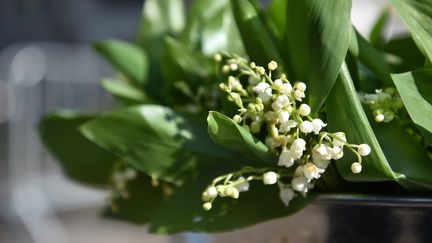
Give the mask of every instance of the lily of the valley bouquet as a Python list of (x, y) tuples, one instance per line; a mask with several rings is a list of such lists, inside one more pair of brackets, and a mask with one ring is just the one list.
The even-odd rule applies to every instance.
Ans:
[[(265, 7), (253, 0), (194, 0), (186, 12), (182, 0), (146, 0), (136, 41), (132, 43), (116, 40), (95, 43), (94, 48), (118, 70), (116, 78), (102, 80), (103, 87), (120, 101), (121, 107), (99, 114), (79, 114), (72, 112), (60, 112), (46, 117), (40, 125), (41, 137), (48, 148), (57, 158), (68, 176), (88, 185), (108, 188), (108, 206), (104, 215), (137, 223), (149, 223), (151, 232), (170, 233), (185, 231), (225, 231), (292, 214), (313, 201), (317, 195), (326, 193), (374, 194), (391, 196), (430, 195), (432, 188), (432, 63), (432, 0), (392, 0), (390, 8), (384, 11), (367, 40), (357, 32), (351, 23), (351, 0), (273, 0)], [(390, 11), (398, 11), (411, 33), (388, 40), (382, 36)]]

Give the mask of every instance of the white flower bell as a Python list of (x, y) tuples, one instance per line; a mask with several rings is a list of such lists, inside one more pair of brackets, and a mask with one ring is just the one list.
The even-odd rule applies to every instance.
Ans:
[(325, 170), (318, 167), (314, 164), (309, 162), (310, 163), (306, 163), (303, 167), (303, 171), (304, 175), (308, 180), (317, 179), (321, 177), (321, 173), (324, 173)]
[(361, 156), (367, 156), (371, 153), (371, 149), (369, 145), (367, 144), (360, 144), (358, 147), (358, 151)]
[(261, 98), (263, 102), (265, 102), (269, 101), (272, 95), (272, 90), (269, 84), (265, 82), (261, 82), (254, 86), (253, 90), (257, 93), (259, 98)]
[(280, 188), (279, 196), (281, 200), (287, 208), (290, 202), (294, 197), (295, 196), (295, 192), (291, 189), (287, 187), (283, 187), (285, 188)]
[(278, 179), (278, 177), (277, 173), (276, 173), (272, 171), (269, 171), (263, 174), (263, 183), (266, 185), (271, 185), (276, 183)]
[(355, 162), (351, 165), (351, 169), (353, 173), (357, 174), (361, 172), (362, 170), (362, 165), (360, 163), (356, 162)]
[(321, 119), (316, 118), (312, 120), (313, 131), (315, 134), (319, 134), (319, 132), (320, 132), (322, 128), (327, 126), (328, 125), (324, 123)]
[(284, 148), (279, 157), (278, 164), (278, 166), (284, 166), (288, 168), (292, 166), (294, 163), (295, 158), (294, 158), (292, 153), (288, 149)]
[(308, 116), (310, 114), (311, 110), (310, 106), (306, 104), (301, 104), (299, 108), (299, 112), (301, 116)]
[(307, 121), (303, 121), (300, 126), (300, 131), (306, 134), (311, 133), (313, 130), (313, 124), (309, 121), (305, 120)]

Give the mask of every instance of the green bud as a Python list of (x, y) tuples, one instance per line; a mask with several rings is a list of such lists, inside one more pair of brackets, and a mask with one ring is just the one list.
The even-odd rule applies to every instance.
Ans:
[(261, 126), (259, 122), (254, 121), (254, 122), (251, 123), (251, 127), (250, 131), (253, 133), (259, 133), (261, 128)]

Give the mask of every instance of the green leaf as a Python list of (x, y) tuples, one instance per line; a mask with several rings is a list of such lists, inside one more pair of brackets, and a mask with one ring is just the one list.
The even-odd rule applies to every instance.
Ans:
[(413, 70), (416, 67), (422, 67), (425, 62), (425, 58), (414, 42), (411, 36), (404, 36), (396, 38), (391, 40), (383, 47), (383, 51), (389, 53), (398, 57), (402, 59), (403, 65), (410, 69), (405, 71)]
[(275, 165), (276, 163), (276, 155), (270, 151), (267, 146), (242, 127), (237, 124), (228, 117), (216, 111), (211, 111), (207, 119), (208, 125), (208, 132), (213, 141), (230, 149), (237, 152), (250, 160), (260, 160), (268, 164)]
[(148, 97), (144, 91), (133, 86), (128, 83), (116, 80), (110, 79), (102, 79), (101, 83), (104, 89), (113, 95), (118, 100), (125, 105), (132, 105), (148, 103), (154, 102)]
[(369, 38), (371, 45), (377, 48), (381, 47), (384, 43), (385, 42), (383, 34), (383, 32), (385, 28), (389, 21), (390, 14), (390, 10), (389, 8), (385, 8), (381, 13), (373, 27), (371, 32)]
[(127, 77), (130, 78), (134, 85), (139, 87), (145, 84), (147, 80), (148, 72), (148, 62), (146, 53), (139, 47), (133, 44), (127, 42), (116, 40), (107, 40), (109, 41), (97, 42), (93, 44), (94, 48), (103, 56), (119, 71)]
[(250, 0), (231, 0), (231, 4), (236, 23), (238, 27), (245, 49), (251, 60), (255, 62), (259, 65), (266, 66), (272, 60), (276, 61), (282, 64), (282, 59), (276, 47), (278, 43), (274, 43), (267, 28), (263, 22), (262, 22), (254, 5)]
[(266, 13), (267, 19), (268, 17), (269, 24), (275, 32), (275, 35), (281, 40), (282, 40), (285, 34), (286, 26), (286, 21), (287, 17), (286, 13), (287, 7), (287, 1), (285, 0), (272, 0), (267, 9)]
[(307, 197), (298, 196), (290, 202), (289, 206), (285, 207), (279, 198), (279, 190), (277, 186), (266, 186), (259, 183), (252, 183), (250, 191), (241, 193), (239, 199), (218, 198), (213, 204), (213, 208), (209, 211), (204, 211), (202, 207), (201, 194), (211, 180), (216, 174), (204, 175), (196, 180), (190, 181), (176, 191), (157, 212), (150, 224), (150, 231), (159, 234), (171, 234), (186, 231), (211, 232), (231, 231), (272, 219), (290, 215), (302, 209), (316, 197), (313, 193), (309, 193)]
[(329, 1), (315, 0), (302, 1), (294, 0), (289, 0), (287, 3), (287, 14), (285, 37), (286, 63), (290, 63), (294, 76), (289, 78), (294, 81), (299, 80), (307, 84), (309, 101), (313, 112), (317, 112), (326, 99), (338, 75), (348, 49), (351, 30), (351, 0), (327, 0)]
[(206, 56), (211, 56), (216, 53), (224, 51), (240, 54), (244, 52), (239, 32), (235, 23), (229, 0), (220, 0), (216, 1), (212, 0), (194, 0), (189, 12), (187, 24), (184, 32), (182, 33), (181, 38), (182, 43), (191, 50), (198, 50)]
[(415, 42), (420, 49), (429, 60), (432, 60), (432, 0), (391, 0), (391, 2), (399, 13), (407, 25)]
[(388, 124), (377, 124), (373, 125), (374, 131), (388, 161), (393, 170), (400, 172), (406, 176), (406, 180), (400, 180), (399, 183), (407, 189), (416, 191), (427, 190), (432, 190), (432, 161), (428, 156), (423, 146), (421, 145), (401, 127), (393, 123)]
[(372, 153), (368, 156), (363, 158), (363, 171), (359, 174), (353, 174), (350, 168), (352, 163), (357, 160), (351, 151), (345, 151), (345, 157), (335, 162), (341, 174), (346, 180), (353, 181), (386, 181), (403, 179), (404, 175), (399, 174), (393, 171), (388, 162), (375, 136), (361, 105), (349, 73), (346, 66), (343, 65), (338, 79), (332, 91), (327, 100), (327, 115), (329, 127), (333, 132), (337, 132), (341, 131), (345, 133), (349, 143), (360, 144), (366, 143), (371, 147)]
[(432, 76), (432, 69), (425, 69), (416, 71), (399, 74), (392, 74), (393, 80), (405, 106), (411, 118), (428, 141), (432, 143), (432, 82), (431, 84)]
[(78, 127), (84, 123), (95, 118), (95, 116), (89, 115), (82, 115), (70, 112), (59, 112), (45, 117), (39, 124), (39, 132), (42, 140), (45, 146), (58, 161), (62, 167), (63, 171), (72, 179), (79, 182), (96, 186), (105, 186), (109, 178), (114, 164), (117, 159), (114, 155), (98, 146), (87, 139), (79, 132)]
[(151, 220), (155, 213), (162, 203), (164, 198), (163, 190), (161, 186), (157, 187), (153, 186), (151, 182), (152, 179), (148, 176), (140, 174), (137, 178), (128, 182), (127, 187), (128, 197), (121, 197), (114, 199), (115, 210), (111, 207), (106, 209), (103, 215), (109, 218), (119, 220), (123, 220), (134, 223), (139, 224), (147, 223)]
[(353, 28), (352, 27), (352, 32), (350, 42), (349, 50), (351, 54), (358, 58), (360, 62), (364, 65), (371, 71), (387, 85), (393, 85), (392, 80), (390, 76), (392, 69), (386, 61), (384, 55), (373, 47), (370, 43)]
[(168, 82), (167, 87), (171, 89), (176, 81), (187, 81), (188, 84), (202, 85), (204, 80), (207, 79), (211, 71), (215, 69), (214, 64), (207, 58), (200, 53), (188, 50), (182, 43), (173, 38), (167, 37), (165, 40), (165, 45), (163, 58), (162, 65), (163, 74), (165, 78)]
[(183, 0), (145, 0), (143, 8), (143, 16), (140, 22), (137, 35), (137, 42), (145, 48), (149, 52), (150, 56), (155, 57), (160, 56), (162, 46), (164, 37), (167, 35), (179, 33), (183, 30), (185, 23), (185, 9)]
[(80, 129), (86, 137), (103, 147), (111, 151), (136, 168), (152, 176), (174, 183), (180, 183), (186, 179), (197, 175), (199, 171), (208, 169), (216, 164), (230, 168), (238, 168), (240, 160), (229, 151), (211, 141), (207, 134), (206, 129), (203, 125), (204, 121), (200, 121), (195, 117), (182, 113), (173, 111), (169, 108), (155, 105), (144, 105), (131, 107), (108, 113), (83, 125)]

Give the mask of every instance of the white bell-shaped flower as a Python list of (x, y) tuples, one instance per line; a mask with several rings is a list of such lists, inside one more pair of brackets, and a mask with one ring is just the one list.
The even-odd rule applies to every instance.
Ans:
[(312, 157), (318, 159), (325, 160), (329, 160), (332, 158), (331, 153), (331, 148), (329, 147), (325, 144), (318, 144), (314, 146), (312, 153)]
[(294, 197), (295, 196), (295, 192), (291, 189), (287, 187), (283, 187), (285, 188), (280, 188), (279, 196), (281, 200), (287, 208), (290, 202)]
[(325, 170), (318, 167), (314, 164), (309, 162), (303, 166), (303, 172), (305, 177), (309, 180), (316, 179), (320, 178), (322, 173), (324, 173)]
[(288, 111), (281, 111), (278, 116), (279, 120), (279, 121), (282, 125), (283, 123), (287, 123), (290, 117), (290, 115)]
[(272, 95), (272, 90), (269, 84), (265, 82), (261, 82), (254, 86), (253, 90), (257, 93), (259, 98), (261, 98), (263, 102), (265, 102), (269, 101)]
[(330, 151), (331, 153), (331, 158), (335, 160), (337, 160), (343, 157), (344, 153), (343, 154), (343, 150), (342, 148), (337, 146), (333, 146)]
[(318, 168), (325, 169), (327, 168), (331, 161), (329, 160), (324, 160), (316, 158), (313, 158), (313, 162)]
[(328, 125), (324, 123), (321, 119), (316, 118), (312, 120), (313, 131), (315, 134), (319, 134), (319, 132), (320, 132), (322, 128), (327, 126)]
[(332, 140), (334, 146), (343, 147), (344, 145), (347, 141), (345, 133), (341, 132), (338, 132), (333, 135), (337, 138), (333, 138), (333, 142)]
[(288, 168), (292, 166), (294, 163), (295, 158), (294, 158), (292, 153), (288, 149), (284, 148), (279, 157), (278, 164), (278, 166), (284, 166)]
[(291, 129), (296, 127), (297, 125), (297, 123), (293, 120), (289, 120), (286, 122), (281, 124), (279, 130), (282, 132), (289, 132)]
[(300, 131), (306, 134), (311, 133), (313, 130), (313, 126), (311, 122), (306, 120), (307, 121), (303, 121), (300, 125)]
[(293, 190), (301, 192), (306, 192), (308, 191), (309, 181), (306, 177), (302, 176), (303, 177), (296, 177), (291, 180)]

